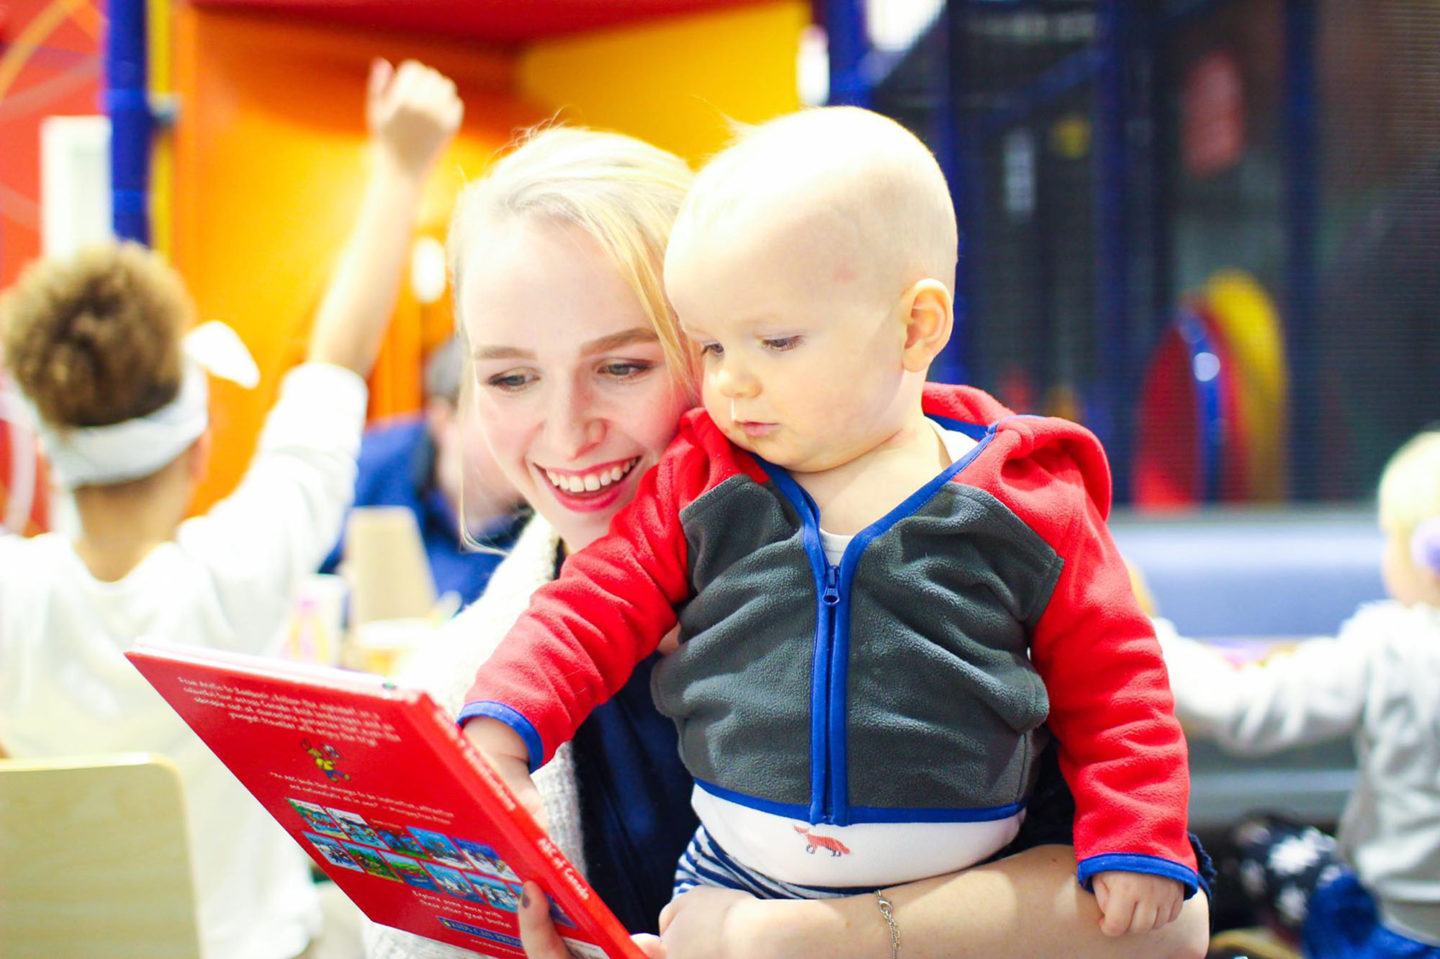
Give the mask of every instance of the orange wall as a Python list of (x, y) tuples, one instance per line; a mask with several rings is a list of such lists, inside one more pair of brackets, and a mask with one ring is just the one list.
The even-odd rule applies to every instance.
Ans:
[[(212, 400), (216, 452), (195, 507), (203, 508), (234, 486), (247, 461), (281, 375), (301, 355), (310, 319), (347, 230), (363, 184), (363, 90), (371, 57), (420, 58), (455, 78), (467, 107), (464, 130), (429, 186), (422, 215), (425, 231), (443, 238), (449, 208), (465, 177), (476, 175), (516, 129), (554, 116), (632, 133), (698, 161), (721, 146), (728, 134), (722, 116), (754, 121), (797, 107), (794, 68), (798, 37), (809, 8), (802, 2), (787, 0), (534, 44), (518, 52), (463, 42), (344, 29), (262, 15), (198, 9), (178, 2), (174, 12), (172, 73), (181, 116), (168, 144), (173, 160), (173, 193), (160, 201), (173, 231), (168, 248), (195, 294), (202, 320), (221, 319), (237, 327), (256, 356), (263, 382), (254, 392), (217, 382)], [(410, 410), (419, 405), (421, 355), (452, 328), (447, 304), (422, 309), (405, 290), (372, 383), (372, 416)]]
[(527, 99), (550, 105), (569, 121), (621, 130), (678, 153), (697, 165), (729, 139), (727, 118), (752, 123), (800, 108), (795, 65), (801, 31), (810, 21), (810, 4), (801, 0), (786, 0), (717, 12), (678, 17), (632, 27), (602, 30), (535, 43), (521, 54), (518, 64), (518, 86)]
[[(212, 404), (216, 439), (210, 472), (195, 504), (201, 509), (233, 487), (253, 451), (254, 440), (282, 373), (302, 355), (311, 317), (350, 225), (364, 184), (364, 87), (371, 57), (416, 57), (437, 66), (455, 79), (468, 106), (463, 136), (440, 162), (426, 192), (421, 230), (441, 237), (463, 170), (475, 170), (508, 139), (513, 127), (534, 121), (538, 112), (511, 96), (511, 58), (502, 52), (325, 28), (248, 14), (204, 12), (182, 6), (176, 10), (174, 79), (182, 110), (174, 135), (174, 191), (171, 199), (172, 255), (194, 292), (202, 319), (222, 319), (241, 331), (263, 374), (255, 392), (216, 382)], [(422, 309), (406, 287), (372, 381), (372, 416), (416, 409), (420, 400), (419, 374), (423, 352), (446, 335), (452, 325), (446, 303)]]

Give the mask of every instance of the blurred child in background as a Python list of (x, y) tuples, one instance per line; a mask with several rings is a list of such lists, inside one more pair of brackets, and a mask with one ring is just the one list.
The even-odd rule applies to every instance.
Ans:
[(1387, 540), (1382, 569), (1389, 600), (1363, 605), (1333, 638), (1309, 639), (1260, 663), (1238, 667), (1208, 645), (1176, 635), (1172, 625), (1160, 620), (1159, 630), (1181, 721), (1192, 735), (1209, 738), (1234, 751), (1253, 756), (1347, 735), (1354, 739), (1360, 772), (1333, 840), (1314, 827), (1266, 816), (1246, 823), (1237, 830), (1242, 880), (1281, 929), (1300, 938), (1309, 957), (1440, 957), (1440, 431), (1429, 430), (1414, 437), (1391, 456), (1381, 476), (1378, 493), (1379, 522)]
[(339, 530), (354, 482), (355, 459), (367, 406), (366, 375), (372, 367), (394, 303), (424, 180), (461, 121), (462, 107), (450, 80), (417, 63), (373, 66), (367, 98), (370, 175), (358, 217), (315, 319), (305, 362), (286, 375), (248, 470), (233, 493), (201, 517), (184, 518), (209, 447), (206, 371), (186, 354), (194, 310), (181, 280), (159, 255), (132, 243), (118, 243), (31, 265), (0, 302), (0, 334), (6, 367), (37, 414), (44, 450), (56, 481), (72, 493), (80, 526), (74, 540), (55, 532), (30, 538), (0, 536), (0, 748), (16, 757), (148, 750), (166, 755), (179, 767), (185, 792), (202, 941), (207, 959), (288, 959), (302, 953), (321, 931), (317, 895), (307, 857), (121, 655), (136, 641), (198, 644), (248, 652), (271, 652), (303, 578), (316, 569)]

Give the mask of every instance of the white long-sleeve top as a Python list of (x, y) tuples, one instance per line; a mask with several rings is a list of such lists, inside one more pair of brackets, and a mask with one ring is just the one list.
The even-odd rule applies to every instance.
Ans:
[[(528, 605), (532, 592), (554, 579), (560, 539), (552, 526), (537, 514), (528, 523), (506, 558), (497, 566), (483, 594), (417, 649), (401, 670), (396, 682), (407, 687), (424, 689), (453, 716), (458, 716), (476, 672)], [(578, 791), (569, 742), (532, 776), (544, 803), (549, 833), (568, 859), (584, 874)], [(477, 954), (388, 927), (370, 923), (363, 934), (368, 959), (446, 959)]]
[(1379, 904), (1383, 923), (1397, 932), (1440, 945), (1440, 609), (1391, 601), (1363, 605), (1334, 638), (1312, 638), (1261, 663), (1237, 668), (1205, 644), (1180, 637), (1167, 621), (1156, 622), (1180, 718), (1189, 733), (1213, 739), (1232, 752), (1254, 755), (1347, 735), (1353, 739), (1360, 767), (1337, 831), (1341, 852)]
[(204, 515), (182, 522), (173, 541), (157, 547), (120, 581), (95, 580), (67, 538), (54, 533), (29, 538), (0, 535), (0, 746), (16, 757), (139, 751), (162, 753), (177, 763), (184, 788), (203, 946), (207, 959), (288, 959), (303, 950), (319, 927), (320, 913), (308, 858), (121, 655), (137, 641), (184, 643), (255, 653), (272, 653), (303, 577), (315, 570), (337, 537), (351, 497), (367, 398), (366, 383), (349, 369), (308, 363), (288, 373), (259, 439), (257, 453), (234, 492)]

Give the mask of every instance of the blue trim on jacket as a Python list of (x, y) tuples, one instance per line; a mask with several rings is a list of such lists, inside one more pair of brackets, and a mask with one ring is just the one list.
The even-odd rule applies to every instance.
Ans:
[[(1010, 818), (1026, 808), (1028, 800), (1002, 806), (964, 809), (921, 807), (909, 808), (846, 806), (849, 821), (835, 825), (849, 825), (869, 823), (949, 823), (988, 822)], [(763, 800), (701, 780), (695, 780), (696, 785), (706, 792), (722, 800), (769, 814), (807, 822), (809, 807), (802, 804), (790, 804)]]
[(474, 718), (488, 718), (497, 720), (508, 726), (520, 736), (525, 743), (528, 753), (527, 763), (529, 771), (532, 775), (542, 764), (544, 750), (540, 735), (531, 722), (522, 714), (506, 704), (488, 700), (465, 704), (456, 721), (463, 726), (467, 720)]
[(1195, 894), (1201, 882), (1198, 873), (1173, 861), (1151, 855), (1132, 853), (1108, 853), (1082, 859), (1077, 866), (1077, 881), (1086, 889), (1091, 890), (1093, 877), (1100, 872), (1113, 871), (1148, 874), (1175, 880), (1183, 884), (1186, 900)]

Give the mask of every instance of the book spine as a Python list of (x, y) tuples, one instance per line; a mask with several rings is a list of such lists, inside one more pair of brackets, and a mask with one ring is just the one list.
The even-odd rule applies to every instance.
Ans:
[(624, 959), (645, 959), (630, 940), (628, 932), (599, 899), (552, 839), (543, 831), (505, 783), (445, 711), (431, 700), (429, 704), (438, 720), (432, 728), (440, 730), (446, 746), (458, 754), (475, 773), (481, 788), (506, 810), (508, 816), (496, 817), (506, 834), (505, 839), (523, 858), (523, 865), (536, 871), (569, 914), (582, 913), (602, 934), (600, 943), (612, 946), (607, 951)]

